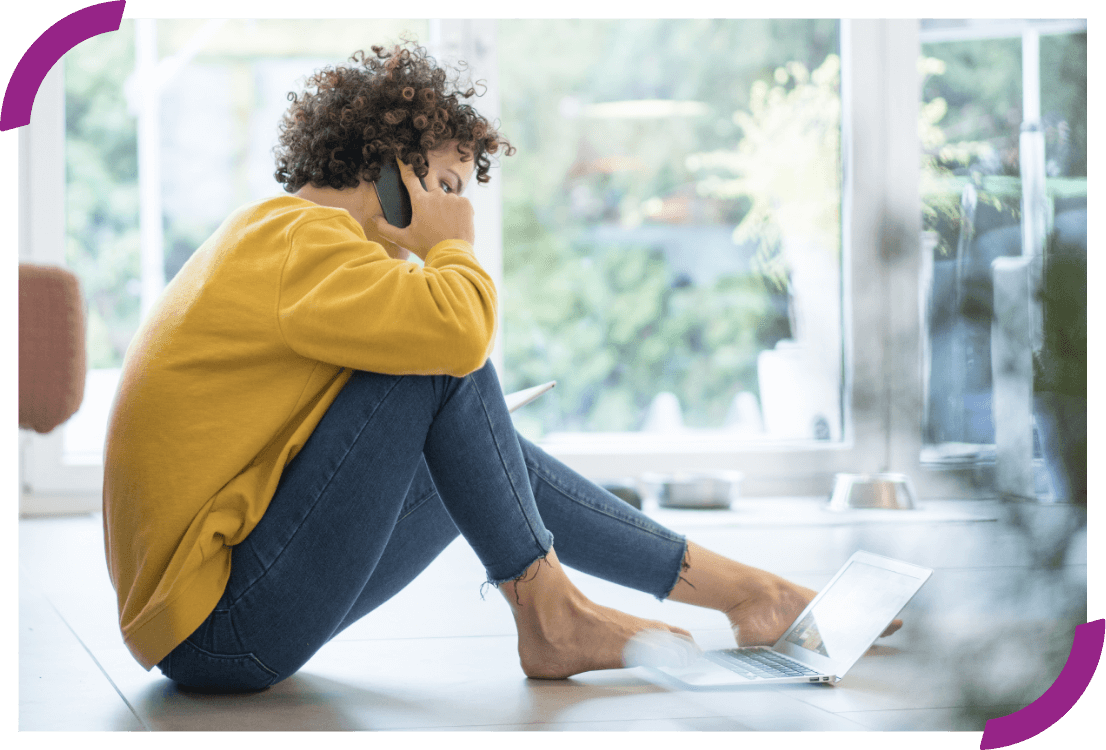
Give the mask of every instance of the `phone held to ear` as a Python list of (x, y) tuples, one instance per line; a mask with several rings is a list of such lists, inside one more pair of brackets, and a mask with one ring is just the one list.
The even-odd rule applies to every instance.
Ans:
[[(412, 207), (409, 193), (401, 177), (396, 160), (392, 159), (384, 162), (381, 166), (380, 178), (374, 184), (385, 219), (388, 223), (399, 228), (404, 228), (410, 225), (412, 218)], [(425, 180), (420, 176), (420, 182), (425, 190)]]

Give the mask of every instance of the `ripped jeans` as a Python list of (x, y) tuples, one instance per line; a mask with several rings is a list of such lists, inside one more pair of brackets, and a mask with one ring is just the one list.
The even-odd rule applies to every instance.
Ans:
[(231, 575), (223, 596), (207, 620), (157, 666), (181, 686), (214, 691), (259, 691), (293, 674), (330, 639), (403, 589), (460, 534), (470, 544), (494, 585), (517, 578), (555, 543), (562, 564), (610, 581), (665, 598), (678, 581), (687, 541), (581, 476), (515, 432), (494, 368), (490, 362), (466, 377), (354, 373), (297, 456), (286, 466), (271, 504), (252, 533), (232, 550)]

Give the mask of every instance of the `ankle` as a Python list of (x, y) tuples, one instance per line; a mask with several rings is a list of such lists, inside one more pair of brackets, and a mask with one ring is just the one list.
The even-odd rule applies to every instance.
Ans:
[(521, 613), (551, 613), (572, 604), (578, 603), (583, 597), (582, 593), (571, 583), (556, 557), (554, 552), (551, 548), (547, 555), (531, 564), (523, 574), (517, 578), (500, 585), (500, 589), (517, 617)]
[(765, 572), (727, 558), (689, 541), (678, 581), (667, 598), (675, 601), (711, 609), (722, 612), (727, 612), (751, 597), (756, 596), (766, 583)]

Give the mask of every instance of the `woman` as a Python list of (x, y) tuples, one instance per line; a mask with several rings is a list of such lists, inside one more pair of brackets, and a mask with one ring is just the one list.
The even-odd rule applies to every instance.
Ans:
[[(515, 432), (489, 357), (497, 324), (496, 290), (474, 256), (473, 209), (463, 194), (471, 181), (487, 182), (490, 154), (514, 149), (462, 99), (476, 92), (456, 90), (422, 49), (372, 47), (373, 55), (354, 55), (355, 65), (320, 71), (292, 102), (282, 125), (276, 176), (290, 194), (245, 206), (232, 214), (176, 275), (128, 350), (109, 428), (105, 459), (104, 516), (106, 546), (125, 641), (139, 662), (190, 688), (224, 691), (260, 690), (296, 672), (326, 641), (400, 591), (460, 533), (476, 553), (515, 614), (521, 667), (530, 678), (561, 678), (588, 670), (622, 666), (622, 650), (633, 633), (649, 629), (686, 631), (598, 606), (571, 584), (560, 563), (645, 592), (726, 612), (743, 644), (773, 642), (813, 596), (813, 591), (716, 555), (667, 530), (569, 469)], [(385, 160), (397, 159), (412, 200), (413, 221), (402, 230), (385, 223), (374, 184)], [(406, 260), (410, 252), (424, 261), (422, 269)]]

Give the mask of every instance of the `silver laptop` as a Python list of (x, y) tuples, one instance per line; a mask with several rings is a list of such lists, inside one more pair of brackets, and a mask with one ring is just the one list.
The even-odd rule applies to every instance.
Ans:
[(509, 412), (513, 412), (537, 398), (544, 393), (551, 389), (556, 385), (556, 381), (550, 381), (540, 385), (518, 391), (505, 395), (505, 401), (508, 407)]
[(856, 551), (773, 646), (705, 651), (677, 666), (647, 666), (688, 687), (702, 687), (788, 683), (836, 683), (868, 649), (932, 574), (932, 570), (862, 551)]

